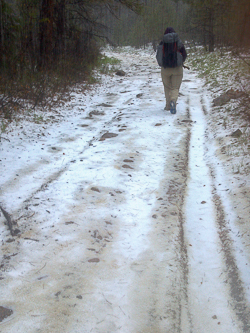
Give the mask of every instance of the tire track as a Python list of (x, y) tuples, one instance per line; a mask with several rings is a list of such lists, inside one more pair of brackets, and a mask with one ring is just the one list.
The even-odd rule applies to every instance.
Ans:
[[(232, 299), (230, 305), (236, 314), (239, 320), (243, 324), (242, 332), (247, 333), (250, 331), (250, 307), (248, 302), (246, 298), (246, 292), (242, 281), (240, 275), (239, 269), (237, 265), (235, 256), (233, 248), (233, 241), (230, 235), (230, 230), (227, 222), (226, 221), (226, 215), (223, 203), (217, 191), (215, 184), (213, 184), (213, 200), (216, 208), (217, 214), (217, 223), (219, 231), (218, 232), (221, 243), (221, 248), (223, 252), (226, 269), (227, 278), (230, 289), (230, 295)], [(211, 165), (210, 166), (210, 170), (212, 178), (215, 178)]]
[[(188, 254), (184, 228), (185, 220), (184, 208), (187, 191), (187, 186), (189, 175), (188, 176), (189, 157), (190, 143), (191, 133), (191, 129), (192, 128), (188, 127), (187, 132), (185, 143), (185, 155), (183, 159), (184, 165), (183, 169), (185, 178), (185, 182), (183, 186), (179, 209), (178, 210), (178, 214), (180, 226), (179, 231), (180, 253), (180, 266), (182, 271), (183, 285), (182, 294), (179, 301), (179, 327), (177, 332), (181, 332), (185, 329), (185, 332), (192, 332), (192, 323), (191, 314), (189, 310), (188, 283), (189, 268), (188, 267)], [(190, 111), (189, 107), (190, 101), (188, 97), (187, 102), (187, 106), (186, 110), (187, 114), (187, 118), (190, 119)]]
[[(188, 308), (190, 312), (191, 322), (191, 328), (184, 327), (182, 332), (197, 332), (202, 333), (209, 332), (226, 332), (229, 328), (231, 332), (249, 332), (250, 311), (245, 289), (235, 255), (234, 243), (231, 235), (231, 231), (226, 219), (228, 212), (216, 187), (216, 169), (217, 159), (213, 155), (209, 164), (205, 157), (206, 149), (214, 149), (207, 145), (205, 134), (207, 130), (206, 118), (209, 113), (204, 102), (203, 90), (195, 95), (190, 105), (191, 119), (195, 121), (192, 129), (190, 141), (190, 157), (189, 161), (190, 177), (187, 190), (185, 225), (182, 240), (186, 245), (182, 252), (188, 251), (185, 258), (188, 268), (185, 272), (186, 279)], [(188, 87), (193, 85), (191, 79)]]
[[(216, 177), (216, 172), (214, 168), (212, 163), (206, 163), (210, 171), (211, 178), (213, 190), (213, 200), (216, 210), (216, 220), (218, 229), (218, 233), (221, 244), (221, 249), (223, 253), (228, 284), (230, 289), (231, 302), (230, 303), (231, 308), (233, 309), (242, 325), (242, 332), (246, 333), (250, 331), (250, 308), (249, 303), (246, 297), (246, 291), (241, 276), (235, 255), (234, 242), (231, 236), (231, 230), (226, 218), (225, 206), (223, 205), (223, 201), (219, 193), (215, 183)], [(204, 99), (201, 96), (201, 101), (202, 109), (205, 115), (208, 114)], [(206, 147), (207, 151), (209, 149)], [(208, 128), (205, 130), (208, 131)]]

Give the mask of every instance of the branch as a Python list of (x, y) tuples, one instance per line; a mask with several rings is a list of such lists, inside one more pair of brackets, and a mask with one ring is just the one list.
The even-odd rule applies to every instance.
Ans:
[(233, 54), (239, 58), (249, 66), (250, 66), (250, 64), (236, 51), (234, 51)]
[(14, 222), (13, 222), (9, 213), (5, 210), (4, 210), (2, 206), (0, 204), (0, 209), (2, 212), (7, 221), (7, 224), (10, 230), (12, 236), (16, 236), (19, 232), (20, 234), (20, 230), (18, 229), (13, 230), (13, 226)]

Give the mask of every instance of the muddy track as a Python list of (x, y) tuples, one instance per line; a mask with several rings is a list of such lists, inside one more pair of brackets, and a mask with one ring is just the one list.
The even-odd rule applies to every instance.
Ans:
[[(182, 332), (184, 326), (187, 332), (187, 327), (190, 327), (190, 332), (192, 332), (191, 328), (192, 326), (192, 322), (191, 315), (188, 309), (189, 300), (188, 299), (188, 257), (187, 246), (185, 239), (185, 233), (184, 229), (185, 217), (184, 208), (188, 175), (189, 155), (190, 143), (191, 129), (189, 128), (187, 133), (185, 154), (183, 163), (185, 176), (186, 176), (186, 180), (184, 184), (184, 188), (181, 191), (182, 195), (181, 196), (181, 200), (179, 210), (180, 235), (180, 254), (181, 252), (180, 260), (180, 266), (182, 271), (183, 279), (183, 287), (180, 304), (179, 323), (179, 327), (177, 332)], [(189, 109), (188, 111), (188, 119), (189, 117)]]
[[(231, 299), (230, 305), (237, 315), (240, 322), (242, 322), (242, 332), (250, 332), (250, 307), (248, 302), (246, 298), (246, 291), (244, 287), (244, 284), (241, 279), (241, 274), (239, 270), (235, 256), (234, 249), (234, 242), (231, 236), (231, 230), (229, 225), (227, 221), (225, 209), (220, 196), (218, 192), (215, 184), (213, 182), (213, 199), (216, 209), (218, 232), (221, 243), (221, 248), (223, 252), (224, 256), (225, 269), (227, 276), (226, 282), (229, 286)], [(211, 165), (209, 165), (212, 179), (215, 178), (213, 169)]]

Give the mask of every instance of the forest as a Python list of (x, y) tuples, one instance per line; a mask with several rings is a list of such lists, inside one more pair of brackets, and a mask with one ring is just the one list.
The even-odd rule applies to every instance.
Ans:
[(250, 47), (250, 0), (97, 0), (0, 0), (0, 114), (7, 118), (11, 118), (16, 109), (20, 109), (24, 100), (28, 100), (33, 106), (46, 104), (62, 94), (68, 85), (80, 81), (87, 80), (92, 70), (99, 60), (100, 50), (107, 43), (115, 47), (126, 45), (137, 47), (144, 47), (149, 43), (155, 44), (159, 42), (167, 26), (172, 26), (188, 44), (192, 45), (196, 44), (203, 45), (207, 52), (213, 52), (215, 48), (229, 47), (238, 48)]

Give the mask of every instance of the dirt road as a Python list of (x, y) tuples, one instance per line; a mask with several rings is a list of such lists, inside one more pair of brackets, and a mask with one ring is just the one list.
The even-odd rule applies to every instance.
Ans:
[(12, 237), (1, 215), (2, 257), (1, 272), (0, 333), (34, 332), (107, 333), (111, 332), (134, 333), (229, 333), (250, 332), (249, 248), (244, 240), (250, 233), (245, 222), (238, 223), (238, 205), (249, 205), (228, 190), (230, 181), (215, 142), (209, 137), (207, 119), (211, 107), (209, 95), (193, 71), (185, 72), (176, 116), (164, 111), (164, 99), (160, 73), (153, 53), (127, 50), (111, 54), (122, 61), (121, 66), (126, 73), (125, 77), (107, 76), (103, 85), (84, 95), (80, 92), (75, 93), (65, 107), (64, 118), (44, 127), (43, 133), (37, 134), (37, 129), (11, 135), (1, 144), (1, 204), (18, 224), (19, 235)]

